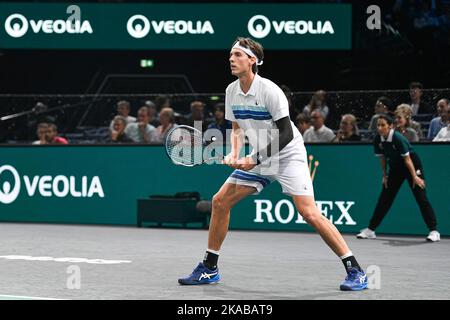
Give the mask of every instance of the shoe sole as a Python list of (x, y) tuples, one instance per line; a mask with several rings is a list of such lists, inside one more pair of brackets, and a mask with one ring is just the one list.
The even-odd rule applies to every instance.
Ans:
[(342, 286), (341, 284), (340, 289), (342, 291), (361, 291), (367, 289), (368, 289), (368, 285), (367, 284), (365, 285), (360, 287), (356, 287), (350, 288), (352, 287)]
[(220, 277), (219, 279), (211, 280), (206, 282), (190, 281), (184, 281), (180, 279), (178, 279), (178, 283), (181, 285), (206, 285), (218, 283), (220, 281)]

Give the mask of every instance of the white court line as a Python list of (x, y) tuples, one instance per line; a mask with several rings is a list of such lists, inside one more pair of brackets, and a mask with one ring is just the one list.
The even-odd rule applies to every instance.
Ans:
[(0, 257), (0, 259), (13, 260), (41, 261), (65, 262), (76, 263), (100, 264), (117, 264), (130, 263), (133, 261), (127, 260), (117, 260), (95, 259), (82, 258), (72, 257), (67, 257), (57, 258), (46, 256), (36, 257), (25, 255), (5, 255)]
[(65, 299), (52, 298), (42, 297), (22, 296), (20, 295), (0, 295), (0, 300), (3, 298), (16, 299), (20, 299), (37, 300), (67, 300)]

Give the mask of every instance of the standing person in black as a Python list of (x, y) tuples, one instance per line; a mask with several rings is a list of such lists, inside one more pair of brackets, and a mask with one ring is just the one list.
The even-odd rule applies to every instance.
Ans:
[[(405, 179), (407, 179), (415, 198), (419, 206), (424, 220), (430, 232), (426, 239), (432, 242), (440, 241), (440, 235), (436, 228), (436, 218), (432, 207), (426, 195), (424, 176), (421, 161), (406, 138), (392, 128), (393, 121), (391, 117), (387, 115), (381, 114), (377, 121), (377, 126), (378, 134), (374, 140), (374, 146), (375, 154), (380, 157), (383, 174), (383, 187), (371, 220), (368, 228), (363, 229), (357, 236), (357, 238), (364, 239), (376, 239), (375, 230), (380, 224), (390, 208), (399, 190)], [(389, 170), (388, 172), (386, 164), (388, 164)]]

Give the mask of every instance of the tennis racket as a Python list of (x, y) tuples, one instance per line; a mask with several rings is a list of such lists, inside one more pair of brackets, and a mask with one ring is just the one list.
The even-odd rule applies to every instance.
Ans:
[(166, 153), (173, 163), (179, 165), (190, 167), (207, 163), (211, 163), (223, 159), (223, 155), (219, 154), (212, 148), (207, 149), (209, 145), (217, 139), (213, 136), (210, 141), (206, 141), (203, 137), (202, 132), (195, 128), (186, 125), (182, 125), (171, 129), (166, 138), (165, 145)]

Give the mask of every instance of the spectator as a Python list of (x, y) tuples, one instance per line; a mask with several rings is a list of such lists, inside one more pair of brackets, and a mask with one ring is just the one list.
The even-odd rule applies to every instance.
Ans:
[(405, 137), (406, 137), (409, 142), (415, 142), (419, 141), (419, 136), (417, 132), (411, 126), (411, 121), (412, 111), (410, 106), (406, 104), (400, 104), (397, 108), (395, 112), (396, 124), (396, 131), (398, 131)]
[(346, 114), (341, 117), (340, 128), (338, 131), (334, 140), (334, 142), (344, 142), (361, 141), (361, 138), (359, 134), (359, 130), (357, 124), (356, 118), (354, 115), (350, 114)]
[(69, 143), (68, 142), (65, 138), (58, 136), (57, 127), (55, 124), (49, 124), (48, 127), (47, 136), (47, 140), (49, 144), (61, 144), (65, 145)]
[(202, 123), (202, 133), (207, 128), (209, 123), (205, 120), (204, 111), (205, 104), (203, 102), (199, 101), (193, 101), (191, 104), (190, 109), (191, 107), (191, 112), (186, 118), (185, 123), (190, 126), (195, 127), (195, 121), (201, 121)]
[[(131, 109), (130, 104), (128, 101), (122, 100), (117, 103), (117, 115), (119, 115), (125, 118), (127, 124), (136, 122), (136, 118), (129, 115)], [(113, 129), (114, 124), (114, 120), (112, 120), (109, 127), (110, 131), (114, 130)]]
[(296, 118), (296, 119), (295, 123), (297, 127), (302, 135), (306, 132), (305, 131), (311, 127), (311, 121), (310, 117), (304, 114), (305, 113), (300, 113)]
[(155, 102), (154, 104), (151, 100), (147, 100), (146, 102), (145, 100), (145, 106), (147, 106), (149, 108), (150, 116), (149, 124), (153, 125), (155, 128), (159, 126), (160, 125), (158, 112)]
[[(447, 141), (445, 142), (450, 142), (450, 124), (447, 124), (446, 126), (441, 129), (433, 140), (433, 142), (441, 142)], [(449, 113), (449, 118), (450, 116), (450, 111)]]
[(433, 140), (434, 138), (443, 127), (447, 126), (449, 119), (448, 115), (448, 111), (450, 108), (448, 99), (440, 99), (437, 104), (437, 109), (438, 117), (436, 117), (431, 120), (427, 136), (428, 140)]
[(326, 92), (323, 90), (319, 90), (315, 92), (311, 98), (310, 103), (304, 107), (303, 112), (305, 115), (312, 116), (312, 112), (317, 109), (322, 112), (324, 119), (326, 119), (329, 113), (329, 109), (327, 105), (326, 104)]
[(173, 128), (177, 126), (175, 123), (174, 110), (171, 108), (166, 108), (168, 107), (161, 109), (160, 116), (160, 120), (161, 124), (157, 127), (153, 136), (153, 142), (160, 143), (164, 143), (167, 135), (169, 131)]
[(423, 93), (423, 85), (419, 82), (412, 82), (409, 87), (410, 89), (409, 93), (410, 95), (411, 101), (410, 105), (412, 109), (412, 114), (413, 116), (419, 114), (432, 114), (434, 111), (432, 107), (424, 102), (420, 101)]
[(164, 108), (169, 108), (171, 107), (171, 103), (170, 98), (166, 95), (160, 95), (156, 97), (154, 103), (156, 107), (157, 112), (163, 109)]
[(209, 123), (208, 129), (217, 129), (221, 131), (222, 135), (223, 142), (229, 141), (227, 134), (227, 130), (231, 130), (232, 126), (231, 122), (225, 119), (225, 104), (223, 103), (217, 103), (214, 107), (214, 120), (210, 125)]
[(47, 138), (48, 134), (49, 127), (48, 123), (42, 122), (44, 123), (39, 123), (37, 127), (37, 131), (36, 133), (39, 139), (35, 141), (31, 144), (36, 145), (41, 145), (48, 144)]
[(138, 143), (151, 143), (155, 129), (155, 127), (149, 124), (150, 116), (149, 108), (143, 105), (138, 111), (138, 117), (137, 122), (127, 124), (125, 129), (125, 133), (133, 142)]
[(377, 99), (375, 106), (375, 113), (371, 118), (368, 130), (373, 133), (377, 133), (377, 121), (380, 115), (383, 114), (388, 114), (392, 105), (392, 103), (390, 99), (386, 97), (382, 96)]
[(324, 123), (325, 120), (322, 112), (318, 110), (314, 110), (312, 113), (311, 118), (312, 127), (305, 131), (303, 137), (305, 142), (321, 142), (323, 143), (332, 142), (335, 137), (335, 135), (332, 130), (325, 126)]
[(107, 142), (114, 143), (128, 143), (133, 142), (125, 133), (125, 129), (127, 125), (126, 120), (123, 116), (114, 116), (113, 123), (113, 130), (110, 130), (110, 136)]

